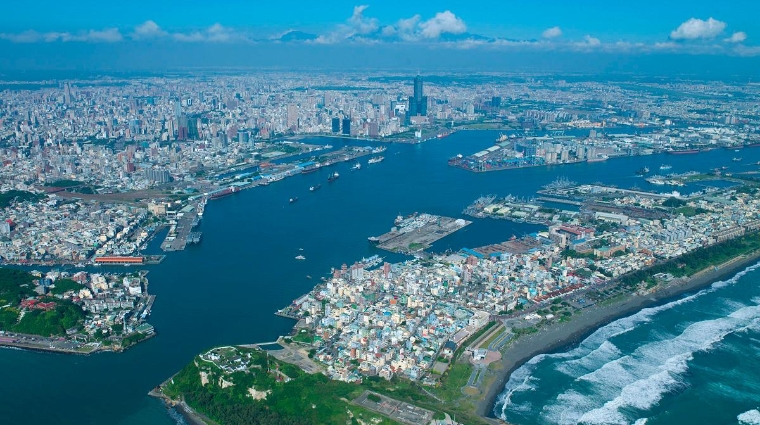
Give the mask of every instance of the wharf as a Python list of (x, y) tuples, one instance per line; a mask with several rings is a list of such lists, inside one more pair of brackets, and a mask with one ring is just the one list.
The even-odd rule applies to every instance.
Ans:
[(161, 246), (162, 251), (179, 251), (184, 250), (188, 242), (200, 241), (200, 237), (199, 232), (193, 232), (193, 229), (199, 224), (200, 220), (198, 213), (200, 208), (202, 211), (205, 200), (201, 199), (188, 205), (183, 210), (181, 215), (177, 214), (177, 221), (171, 228)]
[(540, 201), (541, 201), (572, 205), (581, 206), (585, 204), (582, 202), (568, 199), (560, 198), (549, 197), (543, 196), (542, 196), (535, 198)]
[(378, 243), (378, 247), (391, 252), (410, 253), (423, 250), (429, 248), (432, 243), (472, 223), (471, 221), (427, 214), (414, 215), (396, 221), (397, 226), (392, 228), (391, 231), (376, 238), (370, 238), (370, 241)]

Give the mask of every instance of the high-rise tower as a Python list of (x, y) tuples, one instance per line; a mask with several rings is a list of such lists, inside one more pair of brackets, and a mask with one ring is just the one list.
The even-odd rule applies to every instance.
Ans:
[(423, 96), (423, 78), (418, 74), (414, 79), (414, 91), (413, 96), (409, 100), (409, 106), (407, 116), (407, 123), (409, 119), (414, 116), (427, 116), (427, 96)]

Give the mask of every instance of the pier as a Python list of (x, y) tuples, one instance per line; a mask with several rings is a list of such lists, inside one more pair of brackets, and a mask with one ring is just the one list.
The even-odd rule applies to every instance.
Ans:
[(560, 198), (542, 196), (540, 197), (535, 198), (540, 201), (557, 203), (564, 204), (572, 205), (581, 206), (584, 204), (583, 202)]
[(457, 219), (427, 214), (414, 215), (405, 218), (399, 217), (396, 221), (396, 226), (389, 232), (374, 238), (370, 238), (370, 242), (376, 242), (379, 248), (392, 252), (411, 253), (429, 248), (432, 243), (472, 223), (463, 219)]

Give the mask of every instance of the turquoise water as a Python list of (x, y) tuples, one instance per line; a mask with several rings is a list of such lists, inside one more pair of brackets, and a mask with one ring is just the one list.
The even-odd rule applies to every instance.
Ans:
[(633, 315), (613, 322), (599, 329), (570, 350), (536, 356), (513, 373), (494, 409), (495, 415), (516, 424), (756, 424), (760, 402), (760, 316), (760, 264), (748, 268), (734, 277), (660, 306), (645, 309)]
[[(182, 252), (170, 253), (161, 265), (149, 267), (150, 291), (157, 295), (150, 321), (159, 335), (121, 354), (106, 353), (83, 357), (0, 349), (0, 423), (14, 424), (131, 425), (176, 423), (160, 403), (146, 395), (149, 390), (179, 370), (197, 354), (213, 346), (270, 341), (289, 332), (293, 323), (272, 313), (312, 288), (316, 279), (329, 273), (330, 269), (377, 253), (395, 262), (405, 257), (387, 255), (368, 244), (365, 238), (387, 232), (397, 215), (424, 212), (458, 217), (465, 206), (482, 194), (530, 196), (540, 187), (562, 175), (584, 184), (602, 180), (622, 187), (643, 186), (634, 172), (645, 165), (654, 170), (665, 162), (673, 166), (672, 172), (707, 169), (725, 165), (742, 171), (752, 167), (730, 162), (736, 152), (720, 150), (695, 155), (624, 158), (601, 163), (543, 167), (477, 174), (446, 166), (447, 159), (451, 156), (476, 152), (492, 145), (498, 132), (461, 132), (420, 145), (390, 145), (384, 155), (386, 161), (351, 172), (351, 162), (246, 191), (209, 203), (200, 226), (204, 240)], [(435, 251), (488, 244), (535, 231), (537, 226), (478, 219), (469, 227), (435, 243)], [(760, 149), (744, 149), (744, 163), (760, 161)], [(340, 180), (328, 185), (326, 177), (333, 168), (341, 174)], [(339, 146), (346, 142), (335, 139), (319, 139), (311, 142)], [(308, 187), (321, 182), (322, 190), (310, 194)], [(301, 262), (293, 260), (300, 253), (308, 259)], [(296, 204), (287, 203), (294, 196), (300, 197)], [(125, 271), (122, 266), (111, 271)]]

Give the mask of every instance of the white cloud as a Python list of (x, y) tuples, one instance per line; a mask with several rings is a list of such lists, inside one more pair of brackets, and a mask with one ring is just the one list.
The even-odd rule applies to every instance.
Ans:
[(357, 34), (361, 34), (361, 35), (373, 33), (377, 30), (379, 26), (376, 18), (368, 18), (363, 15), (363, 12), (370, 6), (366, 5), (355, 6), (352, 16), (348, 20), (350, 28)]
[(77, 33), (61, 32), (53, 32), (41, 33), (34, 30), (29, 30), (19, 33), (0, 33), (0, 39), (2, 39), (17, 43), (54, 42), (81, 42), (102, 43), (117, 42), (123, 40), (121, 32), (116, 28), (109, 28), (102, 30), (91, 30)]
[(727, 23), (711, 18), (704, 20), (692, 18), (684, 22), (676, 29), (670, 33), (670, 38), (674, 40), (685, 40), (708, 39), (713, 39), (722, 33), (726, 29)]
[(132, 38), (139, 39), (143, 39), (161, 37), (168, 35), (166, 31), (162, 30), (158, 24), (151, 20), (149, 20), (135, 27)]
[(420, 32), (423, 37), (429, 39), (436, 39), (443, 33), (459, 34), (464, 33), (467, 29), (465, 23), (458, 17), (447, 9), (446, 11), (438, 13), (432, 18), (419, 24)]
[(558, 37), (562, 35), (562, 31), (560, 27), (556, 26), (549, 28), (542, 32), (542, 37), (548, 39), (550, 39)]
[(591, 35), (586, 35), (584, 38), (584, 43), (589, 46), (597, 46), (601, 45), (601, 41), (598, 38), (590, 36)]
[[(364, 15), (364, 11), (370, 6), (361, 4), (360, 6), (355, 6), (352, 14), (345, 24), (340, 24), (331, 32), (327, 34), (319, 36), (315, 41), (317, 43), (327, 44), (340, 42), (352, 37), (369, 35), (377, 32), (379, 28), (379, 24), (377, 18), (369, 18)], [(387, 27), (382, 30), (386, 33), (390, 31)], [(356, 37), (359, 38), (367, 38), (365, 37)]]
[(731, 36), (731, 37), (724, 39), (725, 42), (734, 43), (741, 43), (745, 41), (747, 37), (746, 33), (741, 31), (737, 32), (734, 32)]

